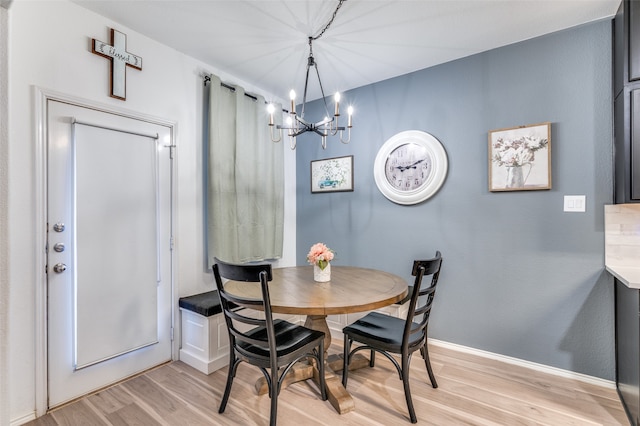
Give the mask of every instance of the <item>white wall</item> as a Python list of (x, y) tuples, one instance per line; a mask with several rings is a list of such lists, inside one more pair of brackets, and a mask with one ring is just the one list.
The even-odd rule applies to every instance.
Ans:
[[(0, 2), (0, 377), (7, 377), (8, 351), (8, 299), (9, 295), (8, 272), (8, 243), (7, 239), (8, 219), (8, 190), (7, 186), (8, 166), (8, 68), (8, 33), (7, 29), (8, 17), (7, 11)], [(0, 424), (6, 424), (9, 420), (8, 385), (7, 380), (0, 380)]]
[[(8, 10), (9, 38), (9, 107), (11, 119), (8, 136), (9, 163), (11, 167), (8, 174), (8, 257), (5, 263), (11, 265), (8, 278), (10, 292), (9, 315), (9, 410), (12, 423), (17, 424), (33, 418), (36, 404), (35, 393), (36, 337), (36, 287), (43, 265), (36, 264), (36, 254), (43, 249), (36, 242), (36, 229), (42, 225), (35, 211), (37, 206), (36, 181), (35, 116), (33, 97), (35, 86), (109, 106), (146, 114), (177, 123), (177, 219), (176, 240), (177, 256), (176, 287), (179, 297), (213, 289), (212, 277), (207, 270), (204, 249), (202, 167), (201, 145), (203, 73), (212, 72), (220, 76), (223, 81), (243, 85), (248, 92), (259, 93), (273, 99), (271, 95), (215, 68), (193, 59), (67, 1), (15, 1)], [(127, 50), (143, 58), (143, 71), (127, 69), (127, 100), (123, 102), (109, 97), (109, 61), (90, 52), (90, 38), (108, 41), (111, 27), (127, 34)], [(295, 153), (284, 146), (286, 167), (285, 254), (279, 265), (295, 265)]]

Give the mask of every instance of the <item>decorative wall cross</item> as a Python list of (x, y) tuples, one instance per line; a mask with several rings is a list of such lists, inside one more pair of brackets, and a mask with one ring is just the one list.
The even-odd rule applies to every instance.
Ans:
[(111, 45), (92, 38), (92, 52), (98, 55), (105, 57), (111, 61), (110, 79), (111, 97), (123, 100), (126, 100), (126, 67), (128, 66), (140, 70), (142, 69), (142, 58), (126, 51), (126, 35), (111, 28)]

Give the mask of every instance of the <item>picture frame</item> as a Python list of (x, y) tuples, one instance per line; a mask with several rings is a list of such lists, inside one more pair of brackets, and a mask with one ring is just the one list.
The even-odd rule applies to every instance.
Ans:
[(350, 156), (336, 157), (311, 161), (310, 167), (311, 189), (311, 193), (342, 192), (354, 191), (354, 183), (353, 164), (354, 158), (351, 154)]
[(489, 131), (488, 136), (488, 156), (489, 192), (513, 191), (546, 190), (551, 189), (551, 122), (545, 122), (537, 124), (526, 125)]

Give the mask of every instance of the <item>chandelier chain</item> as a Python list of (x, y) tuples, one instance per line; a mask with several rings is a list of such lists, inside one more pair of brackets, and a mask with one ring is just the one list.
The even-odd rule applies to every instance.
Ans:
[(323, 35), (333, 22), (336, 17), (338, 11), (346, 0), (340, 0), (338, 5), (334, 12), (332, 17), (330, 20), (317, 36), (313, 37), (310, 37), (310, 40), (316, 40), (320, 38)]

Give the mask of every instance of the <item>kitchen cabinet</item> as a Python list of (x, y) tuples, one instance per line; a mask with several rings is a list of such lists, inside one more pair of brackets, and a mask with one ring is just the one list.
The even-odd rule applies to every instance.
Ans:
[(640, 202), (640, 0), (624, 0), (621, 5), (614, 20), (614, 131), (615, 203), (621, 203)]
[(638, 425), (640, 414), (640, 260), (638, 256), (640, 252), (640, 204), (628, 204), (604, 205), (605, 251), (605, 268), (614, 277), (615, 305), (615, 336), (616, 380), (617, 390), (632, 425)]
[(640, 290), (630, 288), (615, 278), (616, 308), (616, 379), (618, 391), (632, 424), (637, 426), (640, 416)]

